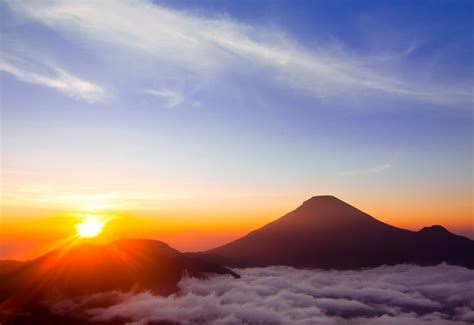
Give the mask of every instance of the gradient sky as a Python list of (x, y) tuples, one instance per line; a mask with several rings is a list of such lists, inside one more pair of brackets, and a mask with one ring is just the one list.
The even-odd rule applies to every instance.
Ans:
[(390, 224), (416, 230), (426, 225), (441, 224), (458, 233), (473, 236), (473, 153), (474, 1), (364, 1), (1, 1), (1, 54), (0, 58), (2, 207), (1, 215), (2, 258), (28, 258), (72, 233), (78, 215), (91, 212), (114, 217), (108, 228), (109, 237), (146, 237), (164, 240), (180, 250), (200, 250), (227, 242), (290, 211), (312, 195), (332, 194)]

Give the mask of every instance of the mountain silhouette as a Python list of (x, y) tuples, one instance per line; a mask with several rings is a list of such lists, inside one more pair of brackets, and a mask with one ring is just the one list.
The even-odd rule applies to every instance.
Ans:
[(242, 267), (255, 266), (286, 265), (296, 267), (306, 267), (342, 269), (353, 269), (379, 266), (385, 264), (391, 265), (405, 263), (424, 265), (432, 265), (444, 262), (474, 268), (474, 241), (451, 233), (441, 226), (426, 227), (417, 232), (402, 229), (388, 225), (380, 221), (333, 196), (315, 196), (305, 202), (295, 210), (239, 239), (201, 254), (195, 254), (223, 265)]
[[(21, 313), (21, 310), (38, 311), (36, 317), (51, 320), (51, 316), (38, 304), (42, 301), (53, 299), (69, 298), (96, 293), (111, 291), (149, 291), (161, 295), (167, 295), (177, 292), (179, 282), (184, 275), (193, 277), (204, 278), (208, 274), (228, 274), (238, 278), (238, 275), (230, 270), (210, 262), (186, 256), (161, 241), (135, 239), (137, 240), (121, 240), (105, 245), (99, 245), (86, 243), (50, 252), (31, 261), (23, 262), (3, 261), (0, 265), (0, 316), (8, 312)], [(25, 321), (32, 319), (28, 316)]]

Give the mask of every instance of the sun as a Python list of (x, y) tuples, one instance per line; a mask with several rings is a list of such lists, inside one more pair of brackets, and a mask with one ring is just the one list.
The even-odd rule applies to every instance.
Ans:
[(84, 216), (85, 220), (82, 222), (76, 225), (76, 229), (78, 237), (82, 237), (89, 238), (98, 236), (102, 231), (105, 224), (105, 222), (94, 216), (86, 215), (88, 216)]

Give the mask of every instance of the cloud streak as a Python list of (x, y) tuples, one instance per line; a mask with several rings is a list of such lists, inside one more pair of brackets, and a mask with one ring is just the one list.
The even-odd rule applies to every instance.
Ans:
[[(72, 1), (10, 2), (11, 6), (24, 15), (58, 30), (91, 42), (93, 47), (112, 48), (130, 56), (139, 56), (152, 59), (162, 75), (172, 74), (175, 78), (177, 72), (183, 80), (192, 75), (199, 79), (213, 77), (225, 72), (236, 71), (257, 75), (266, 80), (277, 82), (319, 98), (352, 96), (361, 97), (384, 95), (445, 104), (470, 103), (473, 99), (470, 89), (460, 86), (447, 85), (428, 80), (416, 81), (412, 78), (402, 78), (387, 65), (383, 66), (379, 61), (347, 53), (340, 47), (329, 46), (314, 48), (307, 48), (276, 30), (253, 26), (237, 22), (227, 17), (205, 17), (171, 9), (143, 1), (112, 1), (76, 2)], [(110, 54), (113, 50), (104, 52)]]
[(237, 270), (243, 278), (234, 280), (222, 275), (205, 280), (186, 278), (181, 281), (179, 294), (159, 298), (149, 293), (130, 294), (114, 292), (58, 302), (52, 305), (53, 311), (59, 314), (81, 314), (90, 321), (127, 320), (134, 324), (144, 324), (148, 322), (170, 321), (185, 324), (347, 324), (347, 319), (352, 324), (465, 324), (474, 321), (474, 271), (459, 267), (442, 264), (434, 267), (422, 267), (409, 265), (386, 266), (360, 271), (336, 271), (298, 270), (288, 267), (253, 268)]
[(387, 163), (388, 164), (383, 164), (374, 166), (370, 168), (364, 169), (359, 169), (355, 170), (345, 171), (338, 172), (338, 175), (343, 176), (350, 176), (367, 175), (380, 173), (387, 170), (391, 168), (391, 165)]
[(183, 102), (184, 100), (183, 94), (181, 92), (172, 90), (170, 89), (151, 89), (144, 91), (148, 94), (159, 97), (163, 100), (163, 106), (168, 108), (172, 108), (177, 106)]
[(58, 67), (53, 66), (48, 69), (54, 73), (48, 74), (44, 74), (36, 72), (24, 66), (13, 64), (3, 59), (0, 59), (0, 71), (8, 73), (14, 76), (18, 79), (25, 82), (42, 86), (54, 89), (63, 93), (66, 95), (76, 99), (83, 100), (89, 103), (93, 103), (104, 98), (105, 96), (105, 92), (103, 88), (97, 85), (82, 79), (69, 73)]

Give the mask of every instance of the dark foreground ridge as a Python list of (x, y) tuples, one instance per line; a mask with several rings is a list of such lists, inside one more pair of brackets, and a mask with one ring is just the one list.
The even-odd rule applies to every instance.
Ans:
[(393, 265), (403, 263), (423, 265), (435, 265), (442, 262), (474, 268), (474, 241), (451, 233), (440, 225), (426, 227), (418, 232), (402, 229), (385, 224), (380, 221), (333, 196), (315, 196), (305, 202), (295, 210), (239, 239), (217, 248), (196, 255), (221, 264), (236, 267), (283, 265), (298, 267), (309, 267), (329, 269), (355, 269), (380, 266), (384, 264)]
[(84, 244), (73, 246), (48, 253), (31, 261), (24, 262), (0, 261), (0, 321), (8, 320), (39, 324), (35, 320), (43, 320), (47, 323), (74, 323), (74, 319), (60, 319), (41, 306), (42, 302), (112, 291), (151, 291), (152, 293), (165, 296), (177, 292), (179, 280), (184, 276), (204, 278), (211, 274), (227, 274), (235, 277), (239, 277), (236, 273), (215, 263), (187, 256), (159, 241), (139, 239), (135, 240), (120, 240), (106, 245)]

